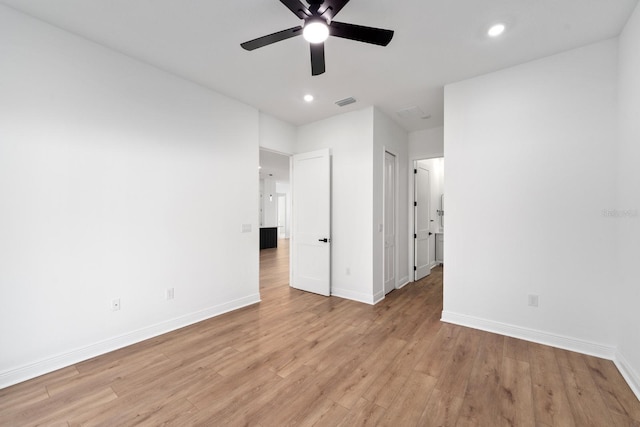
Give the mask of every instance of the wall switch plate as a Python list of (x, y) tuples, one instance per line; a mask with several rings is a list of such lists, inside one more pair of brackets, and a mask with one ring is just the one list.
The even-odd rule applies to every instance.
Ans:
[(116, 311), (120, 310), (121, 306), (120, 299), (118, 298), (114, 299), (113, 299), (111, 303), (111, 307), (112, 311)]
[(174, 299), (174, 288), (170, 288), (168, 289), (167, 289), (165, 294), (166, 300), (170, 300)]
[(532, 294), (528, 295), (528, 306), (533, 307), (538, 307), (539, 301), (539, 296), (537, 295)]

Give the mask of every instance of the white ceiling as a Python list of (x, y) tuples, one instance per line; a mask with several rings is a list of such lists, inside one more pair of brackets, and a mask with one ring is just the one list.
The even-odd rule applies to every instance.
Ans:
[[(298, 25), (300, 20), (276, 0), (1, 0), (4, 4), (242, 101), (295, 125), (300, 125), (370, 105), (378, 106), (409, 131), (441, 126), (443, 121), (443, 85), (570, 49), (618, 35), (639, 0), (351, 0), (336, 17), (340, 21), (395, 30), (395, 37), (386, 48), (331, 37), (326, 43), (327, 73), (316, 77), (310, 75), (309, 47), (300, 36), (249, 52), (239, 47), (241, 42)], [(430, 119), (413, 118), (401, 119), (394, 112), (414, 105), (431, 115)], [(497, 20), (506, 22), (509, 30), (499, 39), (488, 39), (486, 29)], [(339, 109), (333, 102), (351, 96), (359, 102)], [(301, 98), (307, 93), (314, 94), (316, 101), (307, 105)]]
[(280, 182), (289, 182), (289, 173), (290, 169), (289, 162), (289, 157), (284, 155), (261, 149), (259, 156), (260, 166), (259, 175), (260, 179), (270, 178)]

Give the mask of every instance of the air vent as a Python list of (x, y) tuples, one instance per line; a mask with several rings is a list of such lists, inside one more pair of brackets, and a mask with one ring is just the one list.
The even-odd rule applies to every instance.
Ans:
[(335, 104), (339, 106), (339, 107), (343, 107), (350, 104), (355, 103), (356, 101), (353, 97), (349, 97), (335, 102)]
[(400, 118), (407, 119), (428, 119), (432, 116), (423, 112), (423, 110), (416, 106), (413, 106), (396, 111), (396, 113)]

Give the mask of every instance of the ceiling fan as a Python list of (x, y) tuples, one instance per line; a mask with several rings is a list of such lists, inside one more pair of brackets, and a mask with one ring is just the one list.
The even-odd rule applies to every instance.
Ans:
[(299, 18), (303, 20), (302, 25), (291, 28), (258, 38), (241, 44), (244, 49), (249, 51), (300, 35), (310, 42), (312, 76), (316, 76), (325, 72), (324, 41), (330, 36), (339, 37), (382, 46), (387, 46), (395, 33), (391, 30), (369, 27), (333, 21), (336, 15), (350, 0), (306, 0), (309, 6), (307, 6), (299, 0), (279, 0)]

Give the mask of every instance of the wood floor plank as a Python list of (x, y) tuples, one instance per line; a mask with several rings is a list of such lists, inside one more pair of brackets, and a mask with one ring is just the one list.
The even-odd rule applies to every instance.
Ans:
[(288, 241), (282, 241), (278, 248), (261, 251), (261, 302), (136, 344), (14, 386), (0, 390), (0, 426), (126, 426), (133, 425), (214, 426), (275, 426), (298, 425), (335, 426), (511, 426), (562, 427), (598, 425), (639, 427), (640, 403), (612, 362), (441, 322), (443, 267), (434, 268), (430, 276), (392, 292), (375, 306), (304, 292), (288, 287)]
[(458, 335), (462, 329), (461, 327), (449, 324), (444, 324), (438, 331), (434, 340), (429, 348), (416, 366), (415, 370), (437, 378), (439, 377), (441, 372), (451, 360), (448, 356), (451, 352), (455, 344)]
[(597, 385), (606, 404), (610, 410), (630, 418), (640, 424), (640, 407), (635, 396), (629, 386), (625, 383), (623, 378), (613, 362), (611, 361), (589, 356), (584, 356), (584, 358), (592, 377)]
[(385, 409), (363, 398), (361, 398), (348, 413), (340, 423), (335, 425), (338, 427), (361, 427), (376, 426), (385, 413)]
[(523, 361), (505, 357), (502, 364), (501, 381), (501, 389), (499, 397), (500, 405), (500, 419), (505, 426), (535, 427), (535, 420), (533, 404), (533, 391), (529, 363)]
[(471, 329), (461, 329), (454, 345), (450, 351), (450, 362), (443, 367), (439, 375), (436, 388), (447, 395), (464, 398), (471, 372), (483, 334)]
[(92, 390), (86, 390), (81, 393), (77, 393), (73, 391), (62, 393), (23, 410), (8, 418), (1, 418), (6, 421), (6, 425), (19, 426), (41, 425), (45, 426), (52, 425), (66, 425), (69, 419), (73, 416), (92, 413), (107, 403), (117, 399), (117, 396), (110, 387)]
[(319, 400), (319, 404), (315, 405), (312, 411), (310, 411), (300, 423), (300, 426), (334, 426), (344, 419), (349, 410), (329, 399), (321, 398)]
[(463, 406), (457, 424), (459, 426), (482, 426), (495, 424), (499, 418), (501, 370), (502, 370), (504, 337), (486, 333), (480, 344), (478, 353), (471, 371), (463, 401)]
[(378, 425), (383, 426), (414, 426), (418, 424), (426, 407), (437, 380), (436, 378), (427, 375), (416, 371), (409, 379), (401, 392), (387, 410)]
[(419, 426), (432, 427), (447, 427), (456, 425), (462, 407), (463, 399), (450, 393), (440, 391), (436, 388), (432, 393), (425, 409), (418, 423)]
[(528, 363), (530, 361), (528, 343), (522, 340), (510, 337), (505, 337), (504, 346), (504, 357), (506, 357), (520, 361), (526, 362)]
[(567, 395), (567, 393), (553, 349), (549, 347), (533, 343), (529, 343), (532, 379), (534, 398), (534, 408), (536, 423), (549, 426), (566, 427), (576, 426)]
[(439, 314), (436, 313), (425, 319), (417, 330), (412, 338), (392, 362), (387, 369), (380, 373), (367, 389), (363, 396), (368, 400), (387, 409), (402, 388), (418, 362), (424, 355), (427, 349), (431, 344), (441, 325), (439, 321)]
[(582, 426), (600, 426), (611, 425), (613, 421), (606, 405), (602, 399), (601, 395), (580, 354), (559, 349), (555, 349), (556, 357), (559, 361), (561, 374), (572, 410), (573, 415), (577, 425)]
[(611, 412), (612, 422), (613, 422), (612, 427), (640, 427), (640, 422), (618, 413), (613, 411)]

